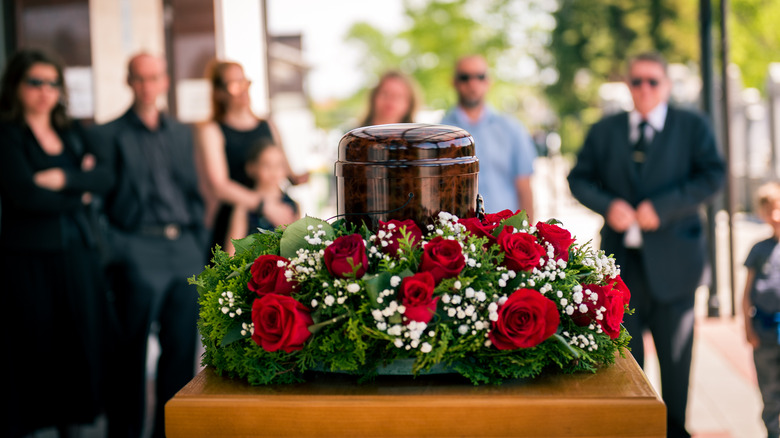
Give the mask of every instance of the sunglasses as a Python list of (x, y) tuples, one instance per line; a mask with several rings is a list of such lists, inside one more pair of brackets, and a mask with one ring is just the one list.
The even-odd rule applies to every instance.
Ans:
[(653, 78), (631, 78), (629, 82), (630, 82), (630, 84), (633, 88), (637, 88), (641, 86), (643, 82), (647, 83), (650, 87), (654, 88), (658, 86), (661, 82), (657, 79)]
[(472, 79), (476, 79), (480, 81), (484, 81), (487, 77), (485, 73), (473, 74), (462, 73), (458, 73), (456, 76), (456, 80), (460, 82), (464, 82), (464, 83), (469, 81)]
[(28, 86), (34, 88), (40, 88), (46, 85), (52, 88), (60, 88), (61, 82), (57, 80), (53, 81), (50, 81), (38, 78), (32, 77), (24, 79), (23, 83)]

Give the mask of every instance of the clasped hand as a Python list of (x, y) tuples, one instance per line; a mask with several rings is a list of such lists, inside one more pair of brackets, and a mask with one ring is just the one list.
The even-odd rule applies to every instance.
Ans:
[(614, 230), (618, 232), (625, 232), (632, 224), (637, 223), (643, 231), (656, 231), (660, 225), (660, 220), (652, 203), (648, 200), (641, 201), (635, 210), (627, 201), (620, 199), (615, 199), (610, 205), (607, 211), (606, 218), (607, 225)]

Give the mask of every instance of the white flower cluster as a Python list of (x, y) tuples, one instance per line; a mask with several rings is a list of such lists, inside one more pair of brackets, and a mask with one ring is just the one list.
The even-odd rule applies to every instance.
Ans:
[[(366, 252), (369, 259), (373, 257), (378, 260), (386, 260), (389, 262), (393, 263), (390, 254), (385, 254), (384, 252), (380, 251), (376, 244), (377, 239), (376, 235), (372, 235), (368, 240), (374, 245), (366, 245)], [(380, 244), (383, 248), (388, 245), (386, 240), (380, 240)], [(392, 236), (392, 234), (388, 233), (387, 236)]]
[(575, 346), (584, 350), (590, 351), (594, 351), (598, 349), (598, 345), (595, 340), (594, 334), (579, 334), (573, 335), (567, 331), (563, 331), (561, 335), (568, 340), (568, 344)]
[[(390, 231), (386, 232), (380, 229), (378, 233), (369, 237), (369, 242), (366, 242), (367, 252), (368, 259), (375, 258), (379, 260), (385, 260), (390, 263), (390, 267), (394, 265), (394, 262), (390, 254), (385, 253), (379, 249), (380, 245), (383, 248), (387, 247), (392, 238), (394, 233)], [(388, 224), (388, 229), (394, 229), (396, 225), (392, 224)]]
[(450, 235), (451, 239), (456, 239), (462, 242), (466, 239), (467, 235), (465, 233), (467, 228), (458, 222), (459, 218), (456, 216), (450, 213), (442, 211), (438, 214), (434, 225), (432, 224), (427, 226), (428, 230), (432, 232), (436, 235), (443, 236), (445, 233)]
[[(487, 338), (492, 322), (498, 320), (498, 305), (499, 297), (496, 293), (491, 297), (484, 291), (467, 287), (461, 292), (461, 286), (460, 281), (455, 281), (453, 292), (442, 295), (441, 299), (443, 304), (442, 309), (453, 320), (452, 324), (459, 334), (463, 336), (470, 335), (477, 335), (481, 333)], [(484, 315), (488, 315), (487, 320)]]
[[(540, 285), (539, 290), (542, 294), (546, 294), (552, 290), (552, 287), (549, 283), (566, 278), (566, 274), (567, 262), (560, 260), (556, 260), (553, 255), (547, 258), (540, 258), (540, 267), (536, 267), (531, 271), (526, 280), (520, 283), (519, 287), (523, 288), (527, 287), (531, 288), (535, 288)], [(509, 273), (510, 274), (516, 274), (510, 270)], [(514, 279), (514, 275), (510, 276)]]
[(243, 321), (242, 326), (241, 335), (245, 337), (248, 335), (251, 335), (254, 331), (254, 323), (250, 322), (248, 323)]
[(471, 268), (480, 268), (483, 266), (474, 255), (477, 253), (477, 249), (474, 244), (470, 244), (467, 246), (462, 244), (463, 251), (463, 255), (467, 266)]
[[(426, 337), (435, 338), (435, 331), (429, 331), (426, 334), (427, 324), (423, 322), (414, 321), (410, 321), (406, 324), (396, 323), (389, 323), (389, 319), (401, 317), (401, 321), (406, 321), (404, 314), (406, 310), (405, 306), (398, 304), (396, 300), (391, 300), (383, 309), (373, 309), (372, 315), (376, 323), (377, 329), (395, 337), (393, 344), (398, 348), (402, 348), (408, 350), (419, 348), (421, 352), (428, 353), (432, 351), (432, 345), (424, 340)], [(393, 294), (393, 291), (387, 289), (379, 295), (389, 296)]]
[[(328, 291), (332, 284), (325, 282), (322, 283), (322, 291), (326, 293), (322, 297), (322, 303), (324, 307), (331, 307), (335, 305), (340, 305), (344, 304), (349, 296), (351, 295), (360, 293), (363, 289), (363, 287), (359, 281), (351, 280), (333, 279), (332, 287), (336, 289), (335, 295)], [(312, 308), (316, 308), (319, 304), (319, 302), (315, 297), (310, 304)]]
[(614, 259), (608, 257), (603, 250), (598, 250), (598, 252), (591, 257), (586, 257), (582, 262), (584, 266), (594, 269), (599, 281), (603, 281), (606, 279), (613, 279), (620, 274), (620, 270)]
[(235, 318), (235, 316), (242, 314), (242, 309), (236, 306), (235, 294), (231, 291), (223, 291), (221, 296), (218, 300), (223, 314), (227, 314), (231, 318)]
[(289, 282), (294, 279), (300, 282), (304, 282), (309, 278), (315, 276), (322, 269), (324, 269), (323, 259), (324, 255), (324, 248), (333, 242), (329, 240), (322, 240), (327, 233), (322, 229), (322, 225), (319, 225), (315, 228), (312, 224), (307, 227), (309, 233), (303, 237), (306, 242), (315, 247), (320, 247), (316, 249), (299, 248), (296, 252), (296, 257), (292, 258), (289, 263), (285, 275)]
[(326, 246), (331, 243), (328, 241), (323, 241), (322, 239), (327, 233), (323, 230), (323, 226), (321, 224), (316, 226), (316, 230), (313, 225), (308, 225), (307, 229), (310, 233), (304, 236), (304, 240), (311, 245), (315, 246), (324, 244)]

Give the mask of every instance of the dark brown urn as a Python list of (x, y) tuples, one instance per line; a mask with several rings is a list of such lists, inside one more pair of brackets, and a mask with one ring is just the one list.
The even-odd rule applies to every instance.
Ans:
[(434, 221), (439, 212), (446, 211), (462, 218), (475, 216), (478, 184), (478, 160), (475, 154), (473, 137), (466, 131), (453, 126), (425, 124), (391, 124), (357, 128), (344, 135), (339, 143), (335, 173), (338, 185), (337, 194), (338, 213), (348, 221), (358, 225), (365, 223), (373, 232), (378, 229), (378, 221), (412, 219), (423, 229)]

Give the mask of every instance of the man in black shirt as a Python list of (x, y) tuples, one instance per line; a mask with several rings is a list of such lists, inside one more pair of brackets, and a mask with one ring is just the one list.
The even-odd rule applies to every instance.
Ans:
[(104, 148), (118, 179), (105, 200), (105, 212), (109, 226), (109, 271), (121, 331), (113, 345), (109, 371), (107, 416), (109, 436), (138, 437), (143, 436), (146, 395), (146, 361), (147, 341), (150, 333), (157, 333), (161, 351), (156, 374), (154, 436), (164, 436), (164, 404), (194, 376), (197, 336), (196, 324), (198, 311), (196, 288), (187, 284), (187, 278), (201, 271), (204, 258), (203, 206), (194, 163), (191, 129), (160, 112), (157, 106), (158, 97), (167, 93), (169, 81), (164, 60), (148, 54), (133, 56), (128, 65), (128, 83), (134, 94), (133, 106), (121, 117), (94, 130), (96, 146)]

